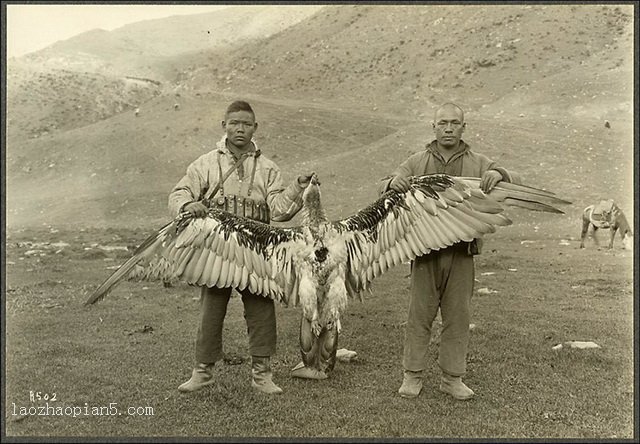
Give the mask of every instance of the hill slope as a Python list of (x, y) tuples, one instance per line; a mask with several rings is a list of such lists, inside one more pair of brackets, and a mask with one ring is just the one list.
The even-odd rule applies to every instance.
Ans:
[(7, 75), (7, 138), (13, 142), (23, 138), (36, 138), (55, 132), (63, 131), (88, 125), (108, 118), (123, 111), (133, 109), (161, 93), (160, 85), (155, 82), (141, 79), (108, 76), (90, 72), (80, 73), (63, 69), (43, 71), (35, 71), (27, 67), (10, 66)]
[[(613, 197), (630, 216), (633, 203), (632, 35), (628, 9), (598, 5), (572, 6), (449, 7), (429, 5), (412, 8), (392, 6), (332, 6), (281, 34), (231, 50), (179, 56), (193, 66), (176, 86), (142, 105), (138, 118), (128, 109), (106, 120), (29, 140), (14, 140), (7, 146), (7, 218), (10, 227), (41, 225), (114, 226), (155, 226), (166, 220), (166, 195), (193, 159), (211, 148), (222, 132), (219, 125), (225, 105), (235, 98), (247, 98), (254, 104), (261, 125), (256, 137), (260, 145), (281, 167), (287, 181), (302, 171), (318, 171), (331, 217), (343, 216), (374, 199), (376, 182), (411, 153), (423, 148), (433, 135), (428, 124), (435, 102), (458, 97), (468, 111), (465, 138), (473, 147), (523, 174), (528, 184), (553, 190), (575, 201), (574, 213), (595, 199)], [(474, 60), (491, 56), (496, 64), (475, 67), (461, 87), (450, 86), (450, 80), (435, 81), (428, 99), (407, 90), (401, 69), (436, 77), (446, 66), (439, 58), (417, 50), (416, 46), (445, 47), (444, 60)], [(451, 32), (418, 33), (418, 29), (437, 30), (441, 23), (454, 25)], [(513, 59), (504, 58), (506, 41), (514, 40)], [(373, 56), (382, 58), (375, 69), (363, 70)], [(478, 39), (459, 39), (477, 28)], [(368, 47), (365, 43), (373, 34), (379, 36)], [(487, 41), (496, 38), (503, 43), (487, 46)], [(609, 119), (611, 128), (605, 128), (603, 119)]]
[(233, 51), (218, 69), (199, 67), (190, 75), (193, 88), (246, 89), (273, 95), (306, 95), (343, 98), (377, 107), (396, 103), (396, 110), (449, 100), (459, 101), (468, 108), (495, 101), (520, 87), (581, 65), (588, 59), (598, 59), (602, 69), (607, 69), (610, 57), (594, 56), (602, 50), (617, 50), (617, 39), (632, 31), (632, 8), (598, 5), (428, 5), (382, 6), (343, 5), (327, 7), (304, 21), (260, 42)]
[(171, 64), (170, 58), (185, 53), (210, 50), (272, 35), (316, 12), (319, 6), (235, 6), (204, 14), (180, 15), (134, 23), (111, 31), (96, 29), (56, 43), (47, 48), (22, 57), (21, 61), (45, 68), (49, 68), (96, 72), (110, 75), (148, 77), (160, 81), (173, 80), (165, 75), (163, 64)]
[(32, 138), (54, 132), (76, 128), (93, 123), (134, 108), (163, 92), (174, 92), (172, 81), (179, 78), (185, 67), (185, 53), (198, 60), (198, 51), (227, 47), (274, 34), (316, 12), (321, 7), (315, 6), (298, 7), (290, 6), (235, 6), (211, 13), (171, 17), (134, 23), (111, 31), (97, 29), (83, 33), (39, 51), (21, 57), (8, 59), (7, 93), (8, 117), (11, 121), (8, 132), (9, 139)]

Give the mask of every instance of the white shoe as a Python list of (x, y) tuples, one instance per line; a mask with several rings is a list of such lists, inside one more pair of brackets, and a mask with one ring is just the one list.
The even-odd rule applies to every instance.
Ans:
[(468, 387), (462, 382), (461, 377), (455, 377), (447, 374), (443, 374), (441, 379), (440, 390), (441, 391), (453, 397), (458, 400), (467, 400), (472, 398), (475, 393)]
[(404, 373), (403, 382), (398, 392), (401, 397), (408, 398), (415, 398), (420, 394), (423, 384), (422, 371), (413, 371), (405, 370)]
[(186, 382), (180, 385), (177, 389), (181, 392), (192, 392), (197, 391), (211, 384), (215, 383), (212, 372), (211, 372), (213, 365), (199, 364), (193, 369), (191, 378)]
[(272, 373), (270, 367), (270, 357), (252, 357), (252, 387), (261, 392), (268, 394), (279, 394), (284, 391), (274, 383), (272, 379)]

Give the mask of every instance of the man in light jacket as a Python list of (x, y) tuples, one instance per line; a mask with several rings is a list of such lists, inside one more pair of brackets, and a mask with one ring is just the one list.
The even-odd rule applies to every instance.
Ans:
[[(197, 217), (205, 216), (208, 208), (201, 202), (207, 198), (219, 209), (265, 223), (290, 220), (302, 207), (302, 192), (310, 182), (311, 174), (299, 176), (285, 188), (278, 165), (260, 153), (252, 136), (258, 127), (253, 109), (246, 101), (235, 101), (227, 109), (222, 124), (225, 134), (213, 150), (201, 156), (189, 165), (185, 175), (169, 194), (169, 209), (174, 217), (183, 212), (187, 212)], [(202, 286), (200, 290), (201, 296), (201, 317), (196, 340), (196, 365), (189, 380), (178, 387), (181, 392), (192, 392), (215, 383), (212, 370), (216, 362), (223, 358), (222, 336), (223, 324), (232, 289)], [(252, 386), (259, 391), (270, 394), (281, 393), (282, 389), (273, 382), (269, 359), (276, 350), (276, 322), (274, 302), (269, 298), (254, 294), (247, 289), (241, 292), (249, 338), (249, 346), (252, 357)], [(222, 180), (230, 172), (226, 180)]]

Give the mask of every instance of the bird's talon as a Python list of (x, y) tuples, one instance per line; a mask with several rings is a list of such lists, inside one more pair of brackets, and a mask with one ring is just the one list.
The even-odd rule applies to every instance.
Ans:
[(312, 321), (312, 325), (311, 327), (313, 334), (317, 337), (319, 336), (322, 329), (318, 321)]

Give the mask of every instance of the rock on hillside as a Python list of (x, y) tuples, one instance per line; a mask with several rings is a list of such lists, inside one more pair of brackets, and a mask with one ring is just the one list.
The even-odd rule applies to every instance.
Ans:
[[(586, 5), (341, 5), (327, 7), (297, 25), (269, 38), (234, 51), (224, 63), (195, 69), (189, 82), (194, 88), (247, 89), (272, 95), (303, 94), (339, 98), (347, 97), (356, 102), (362, 101), (373, 107), (395, 105), (400, 108), (445, 100), (455, 100), (469, 107), (492, 102), (522, 86), (580, 65), (606, 48), (616, 48), (618, 38), (632, 31), (632, 6)], [(600, 68), (608, 69), (607, 60), (600, 60)]]

